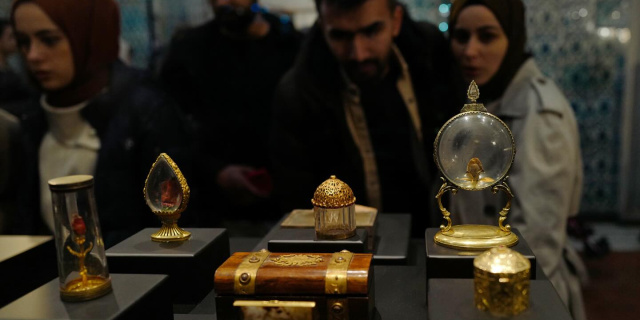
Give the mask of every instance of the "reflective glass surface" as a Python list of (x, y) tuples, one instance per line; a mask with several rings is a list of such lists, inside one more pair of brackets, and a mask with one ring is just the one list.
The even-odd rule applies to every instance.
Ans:
[(183, 196), (183, 192), (180, 186), (178, 177), (169, 164), (163, 157), (159, 157), (157, 161), (154, 165), (148, 177), (147, 183), (145, 188), (146, 192), (145, 196), (148, 205), (153, 211), (170, 212), (175, 212), (181, 205)]
[(455, 117), (444, 126), (436, 139), (436, 161), (445, 178), (455, 185), (466, 190), (480, 190), (492, 186), (507, 175), (515, 155), (515, 150), (511, 133), (504, 123), (494, 116), (488, 113), (478, 112), (466, 112)]

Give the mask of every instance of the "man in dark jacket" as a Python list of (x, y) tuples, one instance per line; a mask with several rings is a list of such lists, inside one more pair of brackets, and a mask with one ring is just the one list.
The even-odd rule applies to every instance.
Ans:
[(320, 19), (312, 29), (294, 67), (285, 75), (276, 92), (272, 141), (272, 159), (275, 170), (275, 186), (285, 210), (311, 207), (309, 199), (319, 184), (333, 174), (351, 186), (355, 193), (358, 203), (373, 206), (384, 212), (403, 212), (413, 214), (413, 235), (420, 235), (428, 224), (431, 201), (436, 193), (430, 190), (436, 176), (432, 155), (432, 145), (439, 128), (455, 111), (446, 100), (451, 96), (448, 91), (449, 57), (443, 35), (432, 25), (412, 22), (404, 13), (404, 9), (394, 0), (316, 0)]
[(215, 13), (215, 19), (200, 27), (177, 34), (174, 38), (160, 76), (168, 91), (178, 102), (194, 125), (198, 148), (195, 153), (196, 159), (201, 164), (198, 168), (201, 191), (207, 195), (205, 215), (201, 221), (210, 224), (218, 224), (220, 219), (244, 217), (249, 218), (257, 214), (263, 219), (269, 210), (270, 176), (268, 165), (268, 139), (273, 93), (281, 77), (291, 66), (298, 50), (301, 37), (288, 22), (284, 23), (277, 17), (262, 10), (254, 0), (210, 0)]

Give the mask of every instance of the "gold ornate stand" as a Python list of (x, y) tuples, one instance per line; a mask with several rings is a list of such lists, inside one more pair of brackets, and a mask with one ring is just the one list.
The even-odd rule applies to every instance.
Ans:
[(173, 214), (165, 215), (157, 214), (162, 221), (162, 225), (161, 229), (151, 235), (151, 240), (158, 242), (170, 242), (183, 241), (189, 239), (192, 233), (181, 228), (177, 224), (177, 222), (180, 217), (180, 213), (177, 214)]
[(509, 247), (515, 245), (518, 241), (518, 237), (512, 232), (510, 225), (503, 225), (511, 206), (511, 202), (513, 195), (510, 189), (504, 180), (492, 188), (492, 193), (496, 194), (501, 189), (507, 196), (507, 203), (499, 213), (500, 217), (498, 222), (498, 226), (480, 225), (459, 225), (453, 226), (450, 217), (450, 213), (443, 205), (441, 199), (444, 194), (448, 191), (455, 195), (458, 189), (443, 178), (441, 178), (444, 182), (436, 196), (437, 201), (444, 218), (447, 221), (447, 225), (441, 225), (440, 230), (434, 237), (434, 241), (440, 245), (456, 249), (479, 250), (483, 250), (503, 245)]
[(111, 292), (112, 288), (110, 279), (106, 279), (100, 276), (88, 276), (86, 279), (80, 278), (74, 280), (70, 282), (63, 288), (61, 288), (60, 295), (62, 300), (72, 302), (84, 301), (93, 299), (104, 295)]

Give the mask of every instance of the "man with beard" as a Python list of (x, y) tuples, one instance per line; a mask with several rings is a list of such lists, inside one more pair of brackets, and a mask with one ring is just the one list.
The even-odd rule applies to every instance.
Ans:
[(284, 23), (277, 17), (262, 11), (255, 0), (210, 0), (216, 18), (200, 27), (177, 34), (172, 42), (166, 61), (160, 72), (160, 77), (166, 89), (179, 103), (193, 125), (196, 142), (195, 159), (198, 176), (190, 179), (190, 183), (195, 183), (196, 194), (191, 199), (199, 204), (205, 214), (201, 218), (201, 225), (218, 225), (220, 218), (249, 218), (258, 213), (262, 218), (269, 207), (270, 175), (267, 146), (273, 94), (280, 78), (292, 64), (299, 47), (300, 36), (290, 23)]
[(316, 0), (319, 17), (317, 23), (313, 26), (293, 68), (287, 73), (279, 85), (274, 102), (274, 120), (272, 136), (272, 160), (274, 167), (276, 192), (285, 210), (310, 207), (309, 200), (317, 186), (332, 174), (352, 186), (358, 203), (375, 207), (386, 213), (412, 213), (414, 237), (422, 234), (429, 221), (435, 191), (431, 192), (436, 169), (432, 159), (433, 142), (438, 130), (460, 105), (453, 107), (446, 100), (451, 97), (449, 90), (449, 56), (443, 35), (433, 25), (411, 21), (396, 0)]

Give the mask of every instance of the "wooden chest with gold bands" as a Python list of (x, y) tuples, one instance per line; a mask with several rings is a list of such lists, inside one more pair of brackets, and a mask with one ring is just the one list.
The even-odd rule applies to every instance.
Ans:
[(308, 319), (370, 319), (373, 314), (373, 270), (371, 254), (356, 254), (346, 251), (334, 253), (272, 253), (265, 250), (258, 252), (236, 252), (216, 270), (214, 284), (216, 295), (217, 313), (225, 319), (247, 319), (246, 310), (276, 308), (283, 312), (284, 308), (298, 312), (306, 308), (309, 313)]

